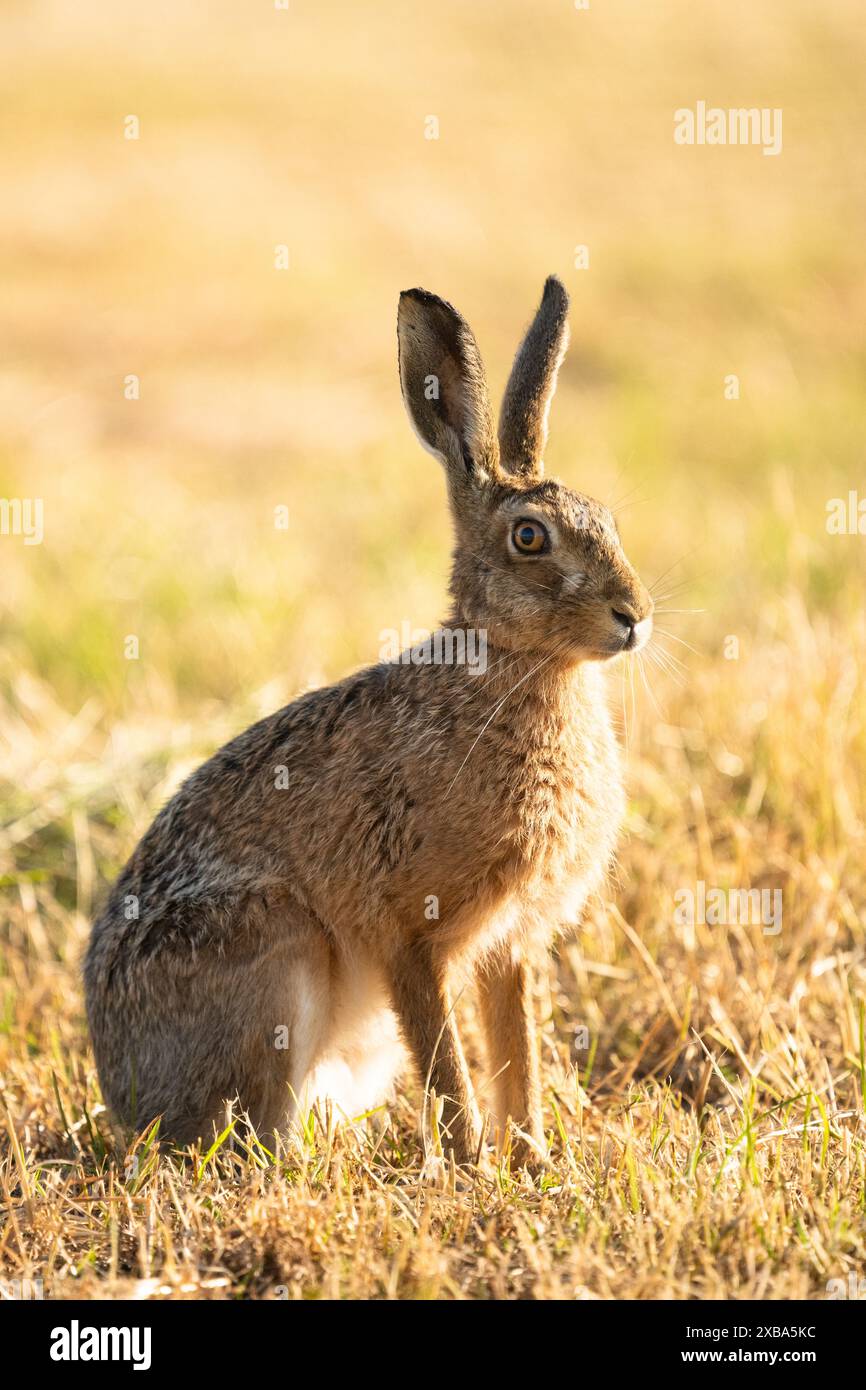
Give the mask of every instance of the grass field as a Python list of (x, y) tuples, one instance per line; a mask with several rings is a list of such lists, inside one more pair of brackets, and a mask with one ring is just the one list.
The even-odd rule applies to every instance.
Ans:
[[(826, 1298), (828, 1280), (866, 1276), (866, 869), (865, 536), (827, 531), (827, 502), (866, 490), (863, 78), (866, 36), (857, 0), (758, 6), (745, 0), (567, 3), (313, 5), (150, 4), (31, 6), (11, 0), (0, 15), (2, 49), (0, 258), (5, 272), (0, 363), (0, 497), (44, 500), (44, 541), (0, 534), (0, 1292), (39, 1279), (46, 1297)], [(552, 415), (548, 470), (615, 507), (629, 555), (647, 581), (661, 579), (660, 664), (615, 672), (610, 689), (628, 751), (630, 806), (615, 878), (578, 935), (560, 947), (540, 994), (549, 1161), (536, 1178), (501, 1165), (466, 1184), (422, 1172), (416, 1084), (357, 1131), (312, 1117), (305, 1146), (269, 1164), (257, 1153), (159, 1154), (150, 1133), (118, 1150), (103, 1110), (84, 1022), (79, 968), (93, 910), (157, 808), (198, 760), (258, 715), (377, 656), (383, 628), (430, 627), (443, 612), (449, 545), (443, 479), (404, 421), (395, 366), (397, 292), (419, 283), (453, 300), (474, 324), (495, 391), (550, 271), (561, 273), (572, 295), (572, 343)], [(697, 103), (782, 109), (784, 148), (676, 146), (672, 112)], [(698, 885), (782, 891), (782, 929), (679, 922), (678, 895)], [(484, 1073), (469, 999), (464, 1022), (479, 1081)]]

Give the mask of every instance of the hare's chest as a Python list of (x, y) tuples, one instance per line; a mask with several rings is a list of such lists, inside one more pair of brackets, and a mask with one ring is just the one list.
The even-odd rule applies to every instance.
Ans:
[(523, 894), (550, 925), (577, 923), (589, 894), (601, 884), (610, 866), (624, 812), (624, 795), (619, 753), (611, 730), (603, 725), (588, 734), (576, 736), (559, 748), (549, 767), (535, 770), (519, 801), (515, 843), (519, 846), (522, 863)]

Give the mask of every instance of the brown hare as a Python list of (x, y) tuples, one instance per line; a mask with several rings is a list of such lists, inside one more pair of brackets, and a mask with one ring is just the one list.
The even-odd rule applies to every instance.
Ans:
[(444, 466), (455, 532), (449, 634), (482, 633), (487, 646), (484, 672), (458, 659), (383, 662), (302, 697), (239, 735), (188, 778), (140, 841), (94, 927), (85, 963), (87, 1012), (105, 1099), (118, 1121), (140, 1125), (161, 1114), (163, 1135), (183, 1144), (211, 1132), (232, 1099), (249, 1115), (260, 1136), (287, 1131), (301, 1099), (329, 1095), (350, 1114), (384, 1099), (408, 1050), (420, 1078), (440, 1098), (443, 1141), (459, 1163), (477, 1158), (484, 1134), (452, 1010), (449, 983), (458, 964), (474, 970), (497, 1095), (492, 1107), (500, 1135), (509, 1119), (522, 1131), (522, 1156), (544, 1140), (529, 961), (534, 944), (574, 921), (609, 869), (623, 810), (620, 756), (606, 702), (602, 663), (641, 646), (651, 630), (652, 601), (625, 556), (609, 510), (542, 475), (548, 413), (567, 339), (567, 293), (552, 276), (511, 371), (496, 433), (479, 349), (466, 322), (450, 304), (419, 288), (401, 294), (398, 317), (399, 369), (405, 405), (421, 442)]

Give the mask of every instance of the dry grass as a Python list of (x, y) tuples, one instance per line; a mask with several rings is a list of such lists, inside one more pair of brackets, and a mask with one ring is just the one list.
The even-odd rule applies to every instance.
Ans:
[[(38, 548), (1, 536), (0, 816), (0, 1280), (41, 1279), (49, 1297), (822, 1297), (828, 1280), (866, 1271), (866, 948), (866, 651), (864, 538), (827, 535), (825, 502), (863, 484), (862, 182), (856, 131), (865, 41), (856, 3), (789, 0), (785, 25), (747, 4), (562, 6), (416, 9), (390, 0), (375, 8), (294, 6), (290, 18), (213, 4), (204, 27), (192, 7), (120, 5), (112, 33), (99, 6), (58, 7), (50, 31), (12, 4), (0, 24), (17, 61), (1, 80), (18, 122), (0, 157), (9, 210), (1, 250), (11, 273), (0, 397), (0, 495), (44, 497), (47, 536)], [(398, 402), (392, 335), (396, 291), (418, 281), (451, 296), (473, 320), (497, 382), (547, 270), (563, 271), (574, 295), (574, 344), (555, 407), (549, 466), (572, 483), (616, 503), (631, 558), (669, 597), (658, 645), (685, 668), (636, 672), (614, 689), (629, 747), (631, 802), (616, 881), (575, 940), (563, 944), (541, 996), (549, 1161), (539, 1178), (492, 1168), (465, 1185), (421, 1162), (415, 1091), (353, 1130), (312, 1119), (305, 1144), (272, 1162), (257, 1151), (171, 1156), (140, 1137), (129, 1152), (116, 1148), (101, 1103), (83, 1021), (78, 965), (94, 903), (176, 781), (221, 739), (303, 687), (376, 657), (381, 628), (431, 624), (441, 606), (448, 544), (440, 477), (413, 445)], [(786, 146), (778, 161), (751, 150), (674, 150), (670, 112), (697, 99), (784, 107)], [(680, 925), (675, 895), (696, 884), (783, 891), (783, 927)], [(294, 267), (285, 279), (271, 269), (273, 245), (288, 240)], [(128, 111), (141, 113), (143, 140), (124, 144), (118, 126)], [(577, 242), (591, 244), (592, 271), (570, 270)], [(123, 401), (122, 378), (140, 372), (141, 401)], [(421, 137), (428, 112), (443, 121), (438, 145)], [(740, 374), (741, 400), (724, 400), (723, 377)], [(469, 998), (464, 1025), (483, 1080)], [(292, 525), (275, 532), (272, 508), (286, 502)], [(123, 659), (129, 633), (140, 637), (140, 660)]]

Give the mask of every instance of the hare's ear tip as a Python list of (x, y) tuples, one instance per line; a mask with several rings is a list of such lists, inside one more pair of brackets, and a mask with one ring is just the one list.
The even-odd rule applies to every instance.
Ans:
[(549, 274), (545, 281), (543, 295), (543, 300), (557, 300), (566, 310), (569, 304), (569, 294), (561, 278), (555, 274)]
[(427, 317), (437, 308), (441, 309), (443, 302), (435, 295), (419, 287), (400, 291), (398, 306), (398, 325), (404, 327), (415, 325), (418, 316)]
[(419, 287), (401, 291), (398, 306), (398, 326), (404, 329), (416, 327), (422, 321), (434, 326), (436, 331), (452, 334), (456, 331), (459, 335), (465, 327), (461, 316), (451, 303), (436, 294)]
[(416, 287), (400, 291), (399, 300), (401, 305), (407, 301), (423, 304), (437, 303), (441, 302), (439, 297), (424, 289), (419, 287)]

